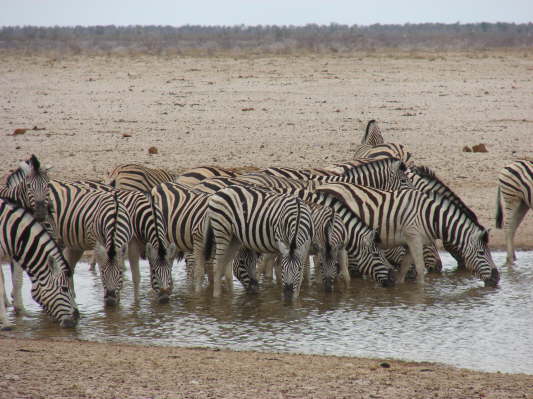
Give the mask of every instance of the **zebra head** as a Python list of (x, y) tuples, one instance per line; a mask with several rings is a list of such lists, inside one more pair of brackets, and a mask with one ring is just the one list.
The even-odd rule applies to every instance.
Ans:
[[(24, 206), (31, 210), (35, 219), (39, 222), (44, 222), (50, 214), (50, 206), (48, 197), (49, 191), (48, 185), (49, 181), (47, 170), (42, 168), (39, 161), (35, 155), (32, 155), (30, 159), (22, 162), (19, 169), (12, 174), (8, 179), (8, 188), (22, 183), (24, 188), (22, 191)], [(19, 180), (19, 176), (23, 179)]]
[(357, 239), (357, 243), (349, 249), (350, 262), (354, 262), (357, 266), (356, 267), (359, 271), (366, 270), (373, 270), (372, 278), (383, 286), (388, 287), (394, 286), (395, 282), (395, 276), (394, 269), (387, 259), (382, 249), (378, 247), (381, 241), (378, 232), (367, 227), (360, 232)]
[(387, 180), (391, 186), (384, 188), (391, 191), (409, 188), (414, 190), (414, 186), (407, 174), (407, 168), (404, 162), (398, 159), (393, 159), (389, 174), (389, 178)]
[(47, 268), (51, 271), (47, 284), (42, 281), (32, 281), (32, 286), (31, 293), (34, 300), (40, 304), (46, 312), (64, 328), (72, 328), (76, 326), (79, 318), (79, 313), (74, 298), (74, 290), (72, 284), (70, 267), (59, 252), (56, 256), (48, 255), (47, 260)]
[(324, 230), (324, 243), (323, 248), (319, 248), (318, 257), (318, 263), (324, 287), (326, 292), (333, 292), (333, 284), (340, 272), (339, 261), (342, 249), (345, 248), (347, 232), (342, 219), (332, 210), (331, 218), (326, 222)]
[(233, 273), (241, 283), (248, 293), (255, 294), (258, 292), (258, 281), (256, 271), (256, 266), (258, 258), (258, 253), (242, 246), (233, 261)]
[(313, 231), (311, 211), (307, 205), (299, 198), (294, 198), (292, 206), (287, 206), (281, 220), (282, 227), (276, 233), (276, 241), (278, 249), (281, 255), (280, 259), (281, 275), (284, 297), (289, 300), (296, 299), (299, 295), (301, 284), (303, 279), (304, 265), (308, 257)]
[(159, 303), (169, 303), (169, 297), (173, 290), (172, 271), (173, 260), (177, 257), (177, 248), (173, 242), (165, 247), (164, 243), (160, 242), (154, 245), (150, 242), (146, 244), (146, 254), (150, 267), (151, 284), (152, 288), (158, 295)]
[(100, 265), (101, 277), (105, 291), (104, 298), (106, 305), (110, 306), (114, 306), (118, 303), (123, 282), (123, 271), (125, 268), (125, 259), (129, 243), (132, 238), (133, 232), (130, 216), (123, 202), (119, 200), (117, 192), (109, 195), (106, 206), (101, 206), (99, 219), (100, 229), (100, 233), (95, 246), (95, 255), (97, 263)]
[(466, 269), (470, 271), (484, 282), (485, 286), (496, 287), (499, 281), (499, 272), (495, 265), (488, 247), (489, 237), (489, 230), (485, 229), (479, 226), (475, 229), (470, 229), (469, 234), (464, 238), (465, 242), (456, 244), (455, 249), (459, 250)]

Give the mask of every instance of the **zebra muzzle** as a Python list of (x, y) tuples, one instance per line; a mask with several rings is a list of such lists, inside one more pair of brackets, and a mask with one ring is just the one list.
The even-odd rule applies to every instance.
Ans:
[(325, 292), (330, 293), (334, 292), (333, 291), (333, 278), (324, 278), (323, 280)]
[(495, 287), (497, 286), (500, 279), (499, 273), (498, 269), (494, 268), (493, 268), (491, 272), (491, 275), (489, 279), (485, 280), (484, 281), (485, 287)]
[(158, 300), (160, 304), (164, 304), (169, 303), (170, 291), (169, 289), (160, 289), (158, 295)]
[(255, 279), (250, 279), (249, 286), (248, 284), (247, 290), (246, 288), (247, 293), (253, 294), (257, 294), (259, 286), (258, 285), (258, 281)]
[(106, 306), (115, 306), (118, 304), (119, 298), (116, 290), (106, 290), (105, 292), (104, 299)]

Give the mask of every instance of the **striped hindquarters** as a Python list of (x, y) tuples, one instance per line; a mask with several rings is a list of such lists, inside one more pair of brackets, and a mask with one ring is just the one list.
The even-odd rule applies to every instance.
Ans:
[(380, 128), (375, 120), (370, 120), (367, 125), (365, 132), (361, 141), (361, 144), (365, 144), (367, 145), (374, 146), (379, 145), (384, 143), (384, 141)]
[(231, 169), (224, 168), (211, 166), (203, 166), (190, 169), (180, 174), (175, 177), (174, 182), (190, 187), (192, 187), (197, 184), (206, 179), (217, 177), (236, 177), (239, 173)]

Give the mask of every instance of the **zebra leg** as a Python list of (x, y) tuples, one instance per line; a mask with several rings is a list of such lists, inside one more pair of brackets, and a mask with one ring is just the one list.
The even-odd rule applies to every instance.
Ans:
[(130, 265), (131, 272), (134, 289), (134, 299), (137, 300), (139, 299), (140, 273), (139, 266), (139, 261), (141, 250), (139, 246), (141, 243), (133, 239), (128, 246), (128, 258)]
[(7, 304), (7, 296), (5, 291), (4, 278), (3, 272), (0, 267), (0, 330), (11, 330), (11, 324), (8, 319), (6, 310)]
[(415, 239), (408, 242), (408, 251), (406, 255), (408, 254), (411, 256), (405, 256), (402, 261), (401, 268), (401, 273), (405, 267), (404, 260), (409, 257), (412, 262), (414, 259), (417, 274), (416, 279), (418, 283), (424, 283), (424, 278), (425, 266), (423, 250), (423, 244), (419, 239)]
[(224, 241), (217, 242), (216, 249), (216, 253), (214, 263), (213, 297), (220, 297), (221, 293), (221, 282), (223, 273), (226, 277), (228, 274), (226, 270), (229, 266), (231, 277), (233, 276), (232, 270), (230, 262), (234, 257), (240, 247), (240, 243), (233, 237), (228, 241), (224, 240)]
[(23, 274), (23, 270), (19, 265), (15, 263), (11, 263), (12, 282), (13, 288), (12, 295), (13, 301), (13, 305), (14, 309), (17, 314), (25, 314), (26, 312), (23, 304), (22, 295)]
[(91, 271), (95, 271), (96, 269), (96, 255), (93, 253), (89, 262), (89, 270)]
[(75, 267), (77, 263), (83, 254), (84, 250), (80, 249), (66, 248), (63, 250), (65, 259), (69, 265), (71, 270), (71, 285), (73, 288), (73, 292), (75, 298), (74, 274), (75, 268)]
[(339, 255), (339, 274), (343, 279), (346, 287), (347, 289), (350, 285), (350, 274), (348, 268), (348, 255), (346, 249), (341, 249)]
[(518, 228), (529, 208), (527, 206), (523, 201), (518, 202), (513, 202), (514, 207), (510, 204), (506, 206), (507, 214), (510, 217), (505, 218), (505, 233), (507, 252), (506, 266), (511, 266), (514, 262), (516, 260), (516, 256), (514, 248), (514, 238), (516, 231)]
[[(0, 288), (1, 290), (2, 288), (3, 296), (3, 303), (5, 308), (7, 308), (12, 305), (11, 304), (8, 298), (5, 288), (3, 288), (3, 284)], [(2, 275), (0, 278), (4, 281), (3, 271), (0, 264), (0, 272)]]

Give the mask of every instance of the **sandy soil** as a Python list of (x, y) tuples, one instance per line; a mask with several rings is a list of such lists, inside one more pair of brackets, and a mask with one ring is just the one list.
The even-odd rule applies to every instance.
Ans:
[[(214, 57), (208, 58), (118, 57), (39, 57), (4, 54), (0, 58), (0, 120), (1, 152), (0, 175), (33, 153), (52, 168), (51, 175), (62, 178), (101, 178), (117, 164), (131, 162), (178, 171), (201, 165), (240, 166), (321, 166), (350, 159), (369, 119), (378, 120), (386, 140), (407, 145), (416, 163), (429, 166), (473, 208), (484, 226), (493, 227), (497, 172), (513, 159), (533, 156), (533, 53), (524, 51), (459, 54), (377, 53), (348, 56), (313, 56), (249, 58)], [(3, 363), (0, 379), (0, 398), (28, 398), (255, 397), (474, 398), (532, 398), (533, 384), (532, 376), (477, 373), (430, 364), (390, 362), (391, 368), (381, 368), (379, 360), (142, 347), (87, 343), (0, 339)], [(531, 249), (533, 224), (528, 214), (516, 238), (518, 246)], [(492, 229), (491, 247), (503, 248), (503, 232)], [(488, 153), (464, 153), (462, 147), (485, 143)], [(150, 146), (158, 147), (158, 154), (147, 153)], [(12, 135), (19, 128), (31, 129), (22, 134)]]
[(217, 351), (213, 350), (151, 347), (83, 342), (45, 341), (0, 339), (0, 351), (4, 363), (0, 377), (0, 399), (27, 398), (93, 398), (104, 399), (123, 398), (368, 398), (395, 398), (399, 399), (432, 398), (484, 398), (488, 399), (533, 398), (533, 375), (517, 375), (494, 373), (481, 373), (429, 363), (419, 363), (340, 357), (332, 357), (270, 353)]

